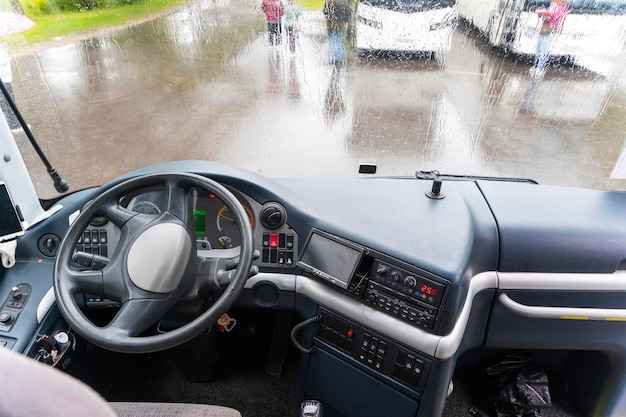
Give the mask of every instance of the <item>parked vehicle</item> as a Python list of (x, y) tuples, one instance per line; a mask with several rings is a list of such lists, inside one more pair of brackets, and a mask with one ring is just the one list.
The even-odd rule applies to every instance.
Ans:
[[(619, 1), (582, 1), (575, 0), (567, 2), (570, 9), (559, 32), (555, 35), (548, 54), (554, 57), (566, 57), (574, 61), (584, 58), (613, 56), (618, 54), (622, 49), (626, 34), (626, 3)], [(541, 21), (535, 10), (549, 7), (549, 1), (526, 0), (494, 1), (459, 0), (457, 4), (460, 17), (482, 32), (490, 44), (519, 55), (535, 55)]]
[(375, 51), (421, 52), (443, 52), (450, 48), (451, 33), (456, 25), (457, 13), (454, 0), (360, 0), (357, 5), (356, 47), (360, 52)]

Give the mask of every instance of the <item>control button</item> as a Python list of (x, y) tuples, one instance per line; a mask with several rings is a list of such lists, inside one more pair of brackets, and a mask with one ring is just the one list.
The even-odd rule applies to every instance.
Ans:
[(286, 239), (286, 248), (289, 249), (293, 249), (294, 247), (294, 235), (290, 234), (287, 234)]
[(91, 235), (89, 231), (85, 231), (83, 235), (83, 243), (87, 245), (91, 244)]
[(91, 240), (93, 244), (98, 244), (100, 240), (99, 235), (99, 230), (92, 230), (91, 235)]
[(348, 333), (347, 331), (346, 335), (348, 338), (353, 338), (354, 336), (354, 331), (352, 330), (348, 330)]
[(280, 233), (278, 236), (279, 241), (278, 242), (278, 247), (281, 248), (285, 248), (286, 246), (286, 236), (284, 233)]
[(340, 336), (339, 344), (338, 344), (340, 348), (349, 353), (353, 352), (352, 351), (353, 345), (353, 340), (349, 338), (342, 334)]
[(362, 345), (364, 348), (368, 348), (370, 343), (370, 340), (371, 336), (367, 333), (365, 333), (363, 337)]
[(413, 373), (409, 380), (409, 384), (414, 387), (417, 388), (419, 387), (421, 376), (421, 374), (417, 374)]
[(269, 241), (270, 245), (268, 245), (272, 248), (277, 248), (279, 243), (278, 233), (271, 233), (269, 237), (270, 238)]
[(401, 364), (396, 364), (396, 366), (394, 368), (393, 376), (399, 379), (402, 379), (402, 377), (404, 370), (403, 366), (399, 365)]
[(107, 232), (105, 229), (101, 229), (100, 232), (100, 244), (105, 245), (108, 243)]
[(264, 233), (263, 235), (262, 242), (262, 246), (265, 247), (269, 247), (270, 245), (270, 234), (268, 233)]
[(379, 264), (377, 267), (376, 272), (377, 275), (381, 275), (382, 276), (386, 274), (388, 270), (387, 266), (383, 264)]
[(412, 276), (407, 276), (404, 281), (405, 285), (406, 285), (411, 288), (414, 288), (417, 284), (417, 279)]
[(370, 347), (370, 351), (374, 352), (375, 351), (376, 351), (378, 347), (379, 339), (375, 337), (372, 337), (371, 340)]
[(402, 279), (402, 275), (401, 273), (397, 271), (392, 271), (390, 275), (393, 281), (394, 282), (396, 283), (401, 281)]
[(0, 323), (3, 324), (9, 324), (12, 322), (13, 318), (13, 317), (10, 313), (6, 312), (2, 312), (1, 314), (0, 312)]

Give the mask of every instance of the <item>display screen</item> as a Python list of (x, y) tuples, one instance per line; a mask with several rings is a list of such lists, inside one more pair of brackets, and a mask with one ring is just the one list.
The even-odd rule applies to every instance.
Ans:
[(23, 234), (23, 227), (18, 216), (17, 211), (8, 193), (8, 190), (5, 183), (0, 182), (0, 241), (6, 240)]
[(197, 236), (206, 236), (206, 219), (207, 213), (205, 209), (194, 209), (193, 212), (195, 227), (195, 231)]
[(313, 233), (306, 247), (299, 263), (304, 269), (345, 289), (348, 287), (349, 282), (355, 271), (362, 254), (362, 250), (356, 249), (338, 241), (327, 237), (318, 233)]

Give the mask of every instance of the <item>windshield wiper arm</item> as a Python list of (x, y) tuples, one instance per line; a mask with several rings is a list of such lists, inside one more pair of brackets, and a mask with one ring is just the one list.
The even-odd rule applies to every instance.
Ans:
[(54, 184), (54, 188), (60, 193), (66, 192), (69, 188), (67, 182), (63, 180), (54, 167), (50, 163), (31, 132), (29, 127), (23, 118), (10, 94), (9, 93), (4, 83), (0, 78), (0, 89), (2, 93), (20, 124), (33, 147), (46, 168), (48, 173), (52, 179)]
[(471, 181), (478, 180), (497, 181), (512, 182), (516, 182), (534, 184), (539, 184), (534, 180), (526, 178), (506, 177), (484, 176), (466, 175), (446, 174), (442, 174), (435, 170), (430, 171), (416, 171), (415, 175), (417, 179), (423, 179), (432, 180), (436, 179), (465, 180)]

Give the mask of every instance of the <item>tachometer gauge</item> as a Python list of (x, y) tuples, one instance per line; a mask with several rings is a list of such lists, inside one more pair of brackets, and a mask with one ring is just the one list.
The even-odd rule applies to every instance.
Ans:
[(137, 201), (133, 206), (131, 210), (136, 213), (149, 214), (156, 215), (161, 214), (161, 210), (158, 205), (152, 202), (147, 200)]
[[(224, 228), (229, 224), (235, 224), (235, 219), (233, 214), (228, 206), (224, 205), (218, 212), (216, 219), (216, 226), (219, 231), (224, 231)], [(253, 212), (247, 205), (242, 205), (247, 214), (249, 218), (251, 227), (254, 228), (255, 221)]]

